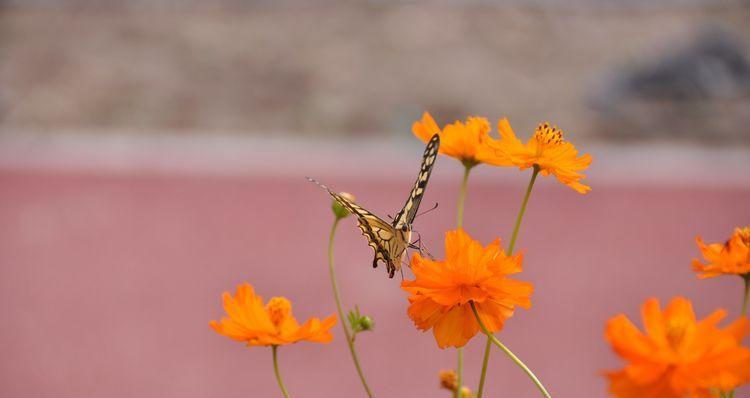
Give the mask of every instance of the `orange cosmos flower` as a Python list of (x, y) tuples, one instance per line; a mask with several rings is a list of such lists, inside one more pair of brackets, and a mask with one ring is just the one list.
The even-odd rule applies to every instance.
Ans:
[(512, 316), (516, 305), (526, 308), (531, 307), (530, 298), (533, 288), (531, 284), (507, 278), (509, 275), (521, 272), (522, 255), (506, 256), (500, 245), (499, 239), (484, 247), (461, 229), (446, 233), (445, 242), (446, 258), (443, 262), (423, 258), (417, 253), (412, 257), (411, 266), (416, 280), (402, 282), (402, 288), (410, 294), (408, 314), (420, 330), (432, 329), (439, 348), (464, 346), (479, 330), (479, 326), (468, 302), (473, 301), (484, 323), (491, 332), (500, 331), (505, 320)]
[(676, 296), (662, 313), (657, 299), (650, 299), (643, 305), (642, 312), (645, 333), (641, 332), (622, 314), (610, 319), (606, 328), (606, 339), (612, 344), (614, 351), (628, 362), (623, 370), (605, 373), (610, 382), (609, 393), (618, 398), (706, 398), (713, 397), (712, 390), (729, 391), (750, 380), (750, 349), (741, 346), (741, 339), (750, 332), (750, 322), (743, 317), (723, 329), (716, 326), (726, 315), (725, 310), (717, 310), (701, 321), (697, 321), (690, 301)]
[(304, 325), (300, 326), (292, 314), (291, 304), (289, 300), (283, 297), (272, 297), (264, 307), (262, 298), (256, 295), (251, 285), (246, 283), (239, 286), (234, 298), (227, 291), (223, 295), (223, 306), (229, 317), (223, 319), (219, 322), (211, 321), (210, 326), (217, 332), (234, 340), (246, 342), (248, 346), (266, 346), (291, 344), (303, 340), (322, 343), (329, 343), (332, 339), (331, 328), (336, 322), (334, 314), (321, 321), (317, 318), (311, 318)]
[(725, 274), (750, 275), (750, 227), (739, 228), (738, 226), (730, 238), (726, 243), (715, 243), (706, 245), (700, 237), (696, 237), (697, 244), (703, 256), (708, 263), (704, 264), (694, 258), (692, 265), (694, 271), (699, 272), (698, 278), (709, 278)]
[(559, 181), (580, 193), (586, 194), (591, 188), (579, 182), (586, 177), (581, 172), (590, 165), (592, 158), (589, 154), (578, 156), (578, 151), (572, 143), (564, 141), (563, 132), (547, 123), (540, 124), (537, 128), (533, 137), (524, 145), (515, 135), (507, 119), (503, 118), (499, 122), (498, 129), (501, 137), (499, 141), (491, 140), (487, 144), (494, 149), (494, 156), (485, 156), (484, 158), (487, 163), (499, 166), (516, 166), (522, 170), (534, 166), (539, 167), (541, 175), (554, 174)]
[(440, 136), (440, 144), (439, 153), (458, 159), (467, 167), (471, 167), (483, 162), (485, 158), (493, 155), (492, 150), (488, 146), (487, 142), (493, 140), (489, 135), (490, 125), (487, 119), (480, 117), (468, 117), (465, 124), (459, 121), (448, 125), (441, 129), (429, 113), (425, 112), (421, 120), (414, 123), (412, 127), (413, 134), (426, 143), (437, 132)]

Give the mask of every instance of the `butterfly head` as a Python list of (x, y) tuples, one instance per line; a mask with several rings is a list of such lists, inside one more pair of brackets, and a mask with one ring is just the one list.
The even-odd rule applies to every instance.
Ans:
[(407, 243), (411, 241), (411, 237), (412, 233), (411, 225), (407, 224), (400, 225), (402, 226), (397, 227), (397, 231), (399, 231), (403, 239)]
[(394, 226), (395, 230), (399, 231), (403, 236), (409, 236), (411, 232), (411, 225), (407, 223), (401, 223)]

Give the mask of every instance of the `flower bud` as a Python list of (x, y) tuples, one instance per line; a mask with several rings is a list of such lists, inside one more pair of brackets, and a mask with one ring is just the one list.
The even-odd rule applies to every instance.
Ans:
[[(332, 205), (332, 210), (335, 216), (340, 219), (347, 217), (351, 212), (347, 209), (336, 200), (333, 200)], [(354, 196), (350, 194), (345, 192), (341, 192), (340, 195), (346, 199), (351, 200), (349, 201), (354, 201)]]
[(452, 370), (441, 370), (439, 373), (440, 384), (441, 388), (448, 390), (452, 392), (455, 392), (457, 388), (457, 375), (455, 371), (451, 369)]
[[(439, 372), (440, 386), (442, 388), (450, 391), (454, 396), (458, 387), (458, 377), (455, 371), (451, 369), (452, 370), (442, 370)], [(459, 398), (473, 398), (474, 396), (470, 389), (465, 386), (461, 386), (460, 391)]]
[(360, 331), (369, 331), (373, 329), (374, 325), (374, 321), (368, 316), (362, 316), (359, 320)]
[(360, 332), (373, 330), (374, 326), (374, 322), (371, 317), (365, 315), (361, 315), (359, 308), (356, 305), (354, 310), (350, 310), (348, 314), (348, 319), (350, 327), (354, 335)]

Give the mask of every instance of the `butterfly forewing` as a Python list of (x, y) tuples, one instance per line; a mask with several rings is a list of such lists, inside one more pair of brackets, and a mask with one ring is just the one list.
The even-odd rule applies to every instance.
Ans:
[(403, 208), (397, 214), (393, 221), (394, 228), (400, 229), (404, 226), (410, 227), (413, 222), (416, 215), (423, 196), (437, 156), (440, 143), (439, 135), (435, 133), (428, 143), (425, 149), (423, 156), (419, 174), (407, 200)]

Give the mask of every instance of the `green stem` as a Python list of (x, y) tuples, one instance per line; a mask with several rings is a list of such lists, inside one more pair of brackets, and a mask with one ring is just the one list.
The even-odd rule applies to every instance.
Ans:
[(463, 385), (462, 385), (463, 355), (463, 348), (457, 348), (458, 359), (457, 370), (457, 388), (454, 394), (456, 398), (461, 398), (461, 392)]
[[(516, 220), (506, 255), (512, 255), (525, 211), (536, 179), (540, 171), (539, 167), (535, 165), (520, 208)], [(477, 398), (481, 398), (482, 397), (488, 364), (489, 356), (491, 351), (492, 339), (488, 337), (486, 342), (481, 373), (477, 395)]]
[(329, 238), (328, 251), (329, 274), (339, 317), (339, 321), (342, 327), (351, 356), (360, 379), (368, 397), (372, 398), (373, 395), (367, 383), (363, 372), (354, 346), (354, 342), (350, 332), (346, 324), (346, 319), (342, 308), (339, 290), (337, 284), (335, 273), (333, 258), (333, 253), (335, 232), (341, 218), (337, 216), (332, 226)]
[(486, 327), (480, 317), (473, 301), (469, 301), (470, 305), (480, 327), (485, 335), (497, 346), (526, 373), (531, 380), (532, 380), (544, 397), (551, 398), (551, 396), (547, 391), (540, 381), (528, 367), (514, 354), (493, 335)]
[[(750, 272), (742, 275), (744, 282), (744, 289), (743, 302), (742, 307), (741, 316), (745, 316), (747, 314), (748, 302), (750, 295)], [(735, 390), (732, 390), (725, 396), (729, 398), (733, 398)], [(722, 392), (722, 397), (724, 394)]]
[(483, 359), (482, 367), (480, 376), (479, 387), (477, 393), (477, 398), (481, 398), (483, 393), (484, 386), (488, 364), (490, 352), (492, 346), (491, 339), (488, 338), (486, 344)]
[(458, 200), (457, 221), (457, 228), (462, 228), (463, 223), (463, 219), (464, 205), (467, 188), (469, 175), (473, 165), (465, 165), (465, 169), (464, 172)]
[(286, 389), (281, 377), (278, 366), (277, 352), (278, 346), (276, 345), (272, 345), (272, 349), (273, 363), (276, 379), (280, 388), (284, 398), (290, 398), (290, 396)]
[[(457, 229), (462, 228), (463, 222), (464, 205), (467, 189), (469, 175), (471, 170), (476, 164), (464, 163), (464, 170), (463, 177), (460, 189), (457, 207)], [(459, 347), (457, 350), (457, 383), (458, 387), (455, 393), (455, 398), (460, 398), (460, 392), (463, 386), (462, 384), (463, 356), (463, 347)]]
[(530, 196), (533, 186), (538, 175), (540, 170), (538, 166), (535, 165), (534, 167), (532, 176), (527, 187), (523, 201), (517, 217), (516, 221), (507, 252), (507, 255), (512, 255), (515, 245), (518, 234), (521, 224)]

